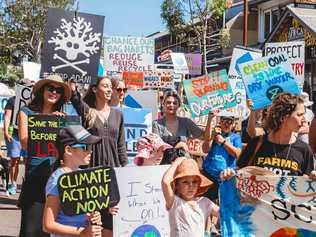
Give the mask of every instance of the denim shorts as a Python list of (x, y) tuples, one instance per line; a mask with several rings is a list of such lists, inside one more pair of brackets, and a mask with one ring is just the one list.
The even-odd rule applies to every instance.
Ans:
[(11, 158), (17, 158), (23, 155), (22, 149), (21, 146), (19, 139), (17, 135), (13, 135), (12, 137), (12, 141), (11, 142), (5, 141), (6, 142), (7, 152), (7, 156)]

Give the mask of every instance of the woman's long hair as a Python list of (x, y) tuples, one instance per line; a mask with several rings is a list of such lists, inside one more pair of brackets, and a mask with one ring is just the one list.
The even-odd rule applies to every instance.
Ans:
[(274, 100), (272, 104), (268, 110), (267, 116), (265, 120), (265, 127), (273, 131), (277, 131), (280, 128), (283, 121), (286, 117), (291, 115), (295, 110), (298, 104), (304, 104), (304, 100), (298, 95), (296, 95), (289, 93), (280, 93)]
[[(32, 111), (39, 113), (42, 112), (44, 104), (44, 90), (46, 85), (43, 85), (34, 95), (34, 97), (30, 103), (29, 102), (28, 106)], [(53, 106), (53, 111), (60, 111), (62, 110), (62, 106), (65, 104), (64, 95), (64, 90), (60, 98)]]
[(103, 79), (108, 79), (110, 80), (112, 85), (112, 89), (116, 89), (118, 85), (119, 81), (114, 78), (104, 77), (98, 77), (95, 85), (90, 85), (87, 92), (84, 97), (83, 100), (90, 108), (88, 112), (85, 116), (85, 122), (84, 120), (85, 125), (88, 129), (92, 127), (95, 122), (97, 116), (96, 111), (96, 103), (97, 99), (96, 94), (94, 91), (95, 87), (96, 89), (100, 83)]

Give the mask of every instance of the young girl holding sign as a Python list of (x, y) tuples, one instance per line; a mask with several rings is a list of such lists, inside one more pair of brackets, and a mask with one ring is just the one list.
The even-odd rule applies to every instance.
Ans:
[[(64, 129), (61, 129), (58, 136), (59, 154), (61, 165), (62, 166), (52, 174), (49, 179), (46, 186), (46, 194), (47, 198), (43, 218), (43, 228), (45, 232), (52, 233), (50, 237), (65, 237), (69, 236), (98, 237), (102, 235), (102, 227), (101, 216), (99, 212), (70, 216), (66, 216), (61, 210), (61, 206), (58, 188), (58, 179), (62, 174), (78, 170), (80, 165), (88, 165), (91, 158), (91, 151), (87, 149), (87, 145), (97, 144), (102, 138), (92, 135), (81, 126), (79, 125), (71, 125)], [(109, 209), (111, 214), (116, 214), (118, 209), (114, 207)]]
[[(169, 212), (170, 232), (170, 237), (203, 237), (204, 235), (205, 228), (207, 217), (211, 215), (215, 216), (219, 216), (219, 207), (207, 198), (202, 196), (213, 183), (200, 173), (197, 163), (192, 159), (188, 159), (184, 157), (178, 157), (172, 164), (163, 176), (162, 183), (162, 188), (166, 203), (166, 207)], [(221, 172), (221, 178), (225, 179), (229, 178), (235, 174), (232, 170), (228, 169)]]

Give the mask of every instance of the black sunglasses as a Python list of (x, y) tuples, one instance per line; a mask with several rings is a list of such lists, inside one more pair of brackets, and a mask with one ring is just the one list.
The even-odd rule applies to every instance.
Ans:
[(120, 93), (123, 91), (125, 94), (127, 90), (127, 88), (116, 88), (116, 91)]
[(55, 92), (58, 94), (63, 94), (64, 89), (62, 88), (64, 87), (55, 87), (51, 85), (47, 85), (45, 88), (50, 92), (52, 93)]

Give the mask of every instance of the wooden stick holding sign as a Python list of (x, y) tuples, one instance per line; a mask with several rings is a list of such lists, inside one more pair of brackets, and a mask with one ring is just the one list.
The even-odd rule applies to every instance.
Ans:
[(115, 173), (114, 169), (110, 167), (97, 167), (99, 168), (86, 169), (64, 174), (58, 178), (58, 191), (59, 189), (61, 207), (64, 213), (69, 216), (103, 210), (116, 205), (120, 201), (120, 196)]

